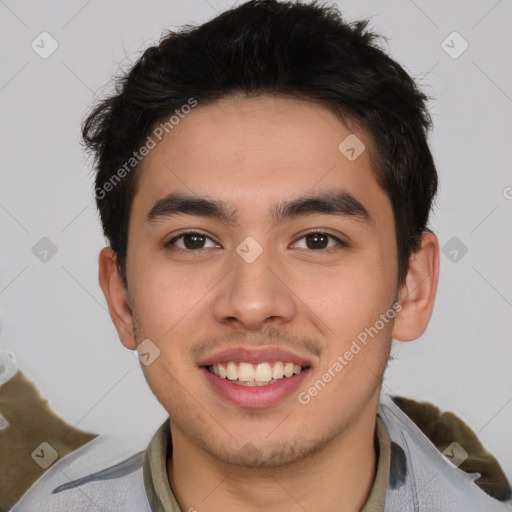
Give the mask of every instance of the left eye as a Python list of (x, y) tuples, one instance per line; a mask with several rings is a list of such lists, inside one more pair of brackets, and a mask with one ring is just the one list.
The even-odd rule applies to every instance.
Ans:
[[(318, 250), (323, 250), (328, 249), (338, 244), (344, 246), (346, 244), (338, 238), (332, 235), (325, 233), (318, 232), (314, 232), (305, 235), (298, 240), (305, 240), (305, 246), (299, 248)], [(333, 241), (335, 243), (329, 243)], [(295, 245), (297, 245), (297, 241)]]

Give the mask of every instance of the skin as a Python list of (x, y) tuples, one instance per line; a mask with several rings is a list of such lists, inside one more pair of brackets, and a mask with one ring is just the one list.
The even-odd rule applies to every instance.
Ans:
[[(127, 255), (127, 290), (122, 284), (111, 248), (102, 249), (99, 259), (99, 280), (122, 344), (131, 351), (147, 337), (162, 351), (152, 364), (142, 367), (149, 386), (170, 417), (174, 451), (167, 464), (169, 481), (181, 509), (216, 510), (321, 511), (338, 510), (359, 511), (367, 499), (375, 474), (374, 429), (382, 378), (388, 359), (392, 337), (403, 342), (415, 339), (424, 333), (432, 312), (438, 280), (439, 244), (435, 234), (424, 232), (419, 250), (412, 257), (405, 284), (398, 286), (395, 228), (391, 203), (374, 178), (368, 149), (351, 162), (337, 149), (340, 142), (353, 132), (369, 149), (371, 142), (364, 133), (350, 129), (324, 107), (296, 99), (266, 96), (247, 98), (232, 96), (210, 105), (198, 105), (144, 158), (131, 211)], [(307, 390), (348, 348), (357, 335), (388, 311), (396, 295), (403, 309), (305, 406), (298, 401), (296, 392), (276, 405), (256, 410), (237, 407), (227, 402), (206, 385), (198, 365), (198, 358), (217, 349), (244, 344), (279, 346), (309, 356), (314, 363), (300, 391)], [(351, 193), (370, 213), (370, 223), (322, 213), (291, 219), (277, 225), (268, 217), (271, 205), (300, 195), (343, 188)], [(216, 219), (185, 215), (148, 222), (145, 218), (157, 200), (174, 191), (224, 201), (239, 215), (234, 227)], [(191, 228), (207, 236), (202, 249), (175, 251), (164, 243)], [(250, 235), (264, 250), (256, 260), (249, 264), (236, 253), (237, 246)], [(318, 246), (303, 237), (315, 229), (349, 243), (345, 248), (333, 239)], [(184, 238), (175, 243), (184, 250)]]

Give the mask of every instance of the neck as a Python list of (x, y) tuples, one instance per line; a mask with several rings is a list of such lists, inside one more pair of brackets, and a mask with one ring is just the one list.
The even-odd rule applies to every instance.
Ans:
[(374, 480), (376, 468), (376, 454), (374, 441), (377, 403), (371, 402), (354, 422), (333, 440), (307, 459), (288, 466), (273, 468), (249, 468), (225, 464), (213, 458), (196, 445), (190, 442), (184, 434), (171, 426), (173, 442), (173, 453), (166, 463), (170, 486), (182, 511), (205, 510), (212, 512), (243, 510), (249, 512), (264, 509), (268, 512), (287, 511), (336, 511), (359, 512), (365, 504)]

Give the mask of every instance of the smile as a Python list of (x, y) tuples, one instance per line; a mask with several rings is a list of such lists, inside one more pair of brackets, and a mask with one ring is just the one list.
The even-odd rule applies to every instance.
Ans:
[(263, 362), (255, 364), (246, 362), (239, 362), (229, 361), (229, 362), (214, 364), (206, 367), (208, 371), (218, 377), (231, 381), (235, 384), (246, 386), (267, 386), (301, 373), (306, 368), (291, 362)]

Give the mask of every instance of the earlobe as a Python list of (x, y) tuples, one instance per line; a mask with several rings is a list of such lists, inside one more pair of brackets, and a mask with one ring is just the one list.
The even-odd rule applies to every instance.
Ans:
[(436, 236), (431, 231), (426, 231), (422, 234), (420, 249), (411, 255), (409, 269), (406, 279), (399, 292), (398, 299), (401, 305), (401, 310), (396, 316), (392, 334), (393, 338), (400, 341), (411, 341), (420, 337), (426, 329), (433, 310), (439, 276), (439, 243)]
[(131, 350), (136, 350), (136, 342), (134, 333), (133, 318), (132, 311), (128, 301), (127, 290), (123, 283), (117, 267), (115, 252), (109, 247), (105, 247), (100, 251), (99, 258), (99, 271), (98, 276), (100, 285), (106, 300), (111, 318), (118, 333), (120, 339), (124, 346)]

